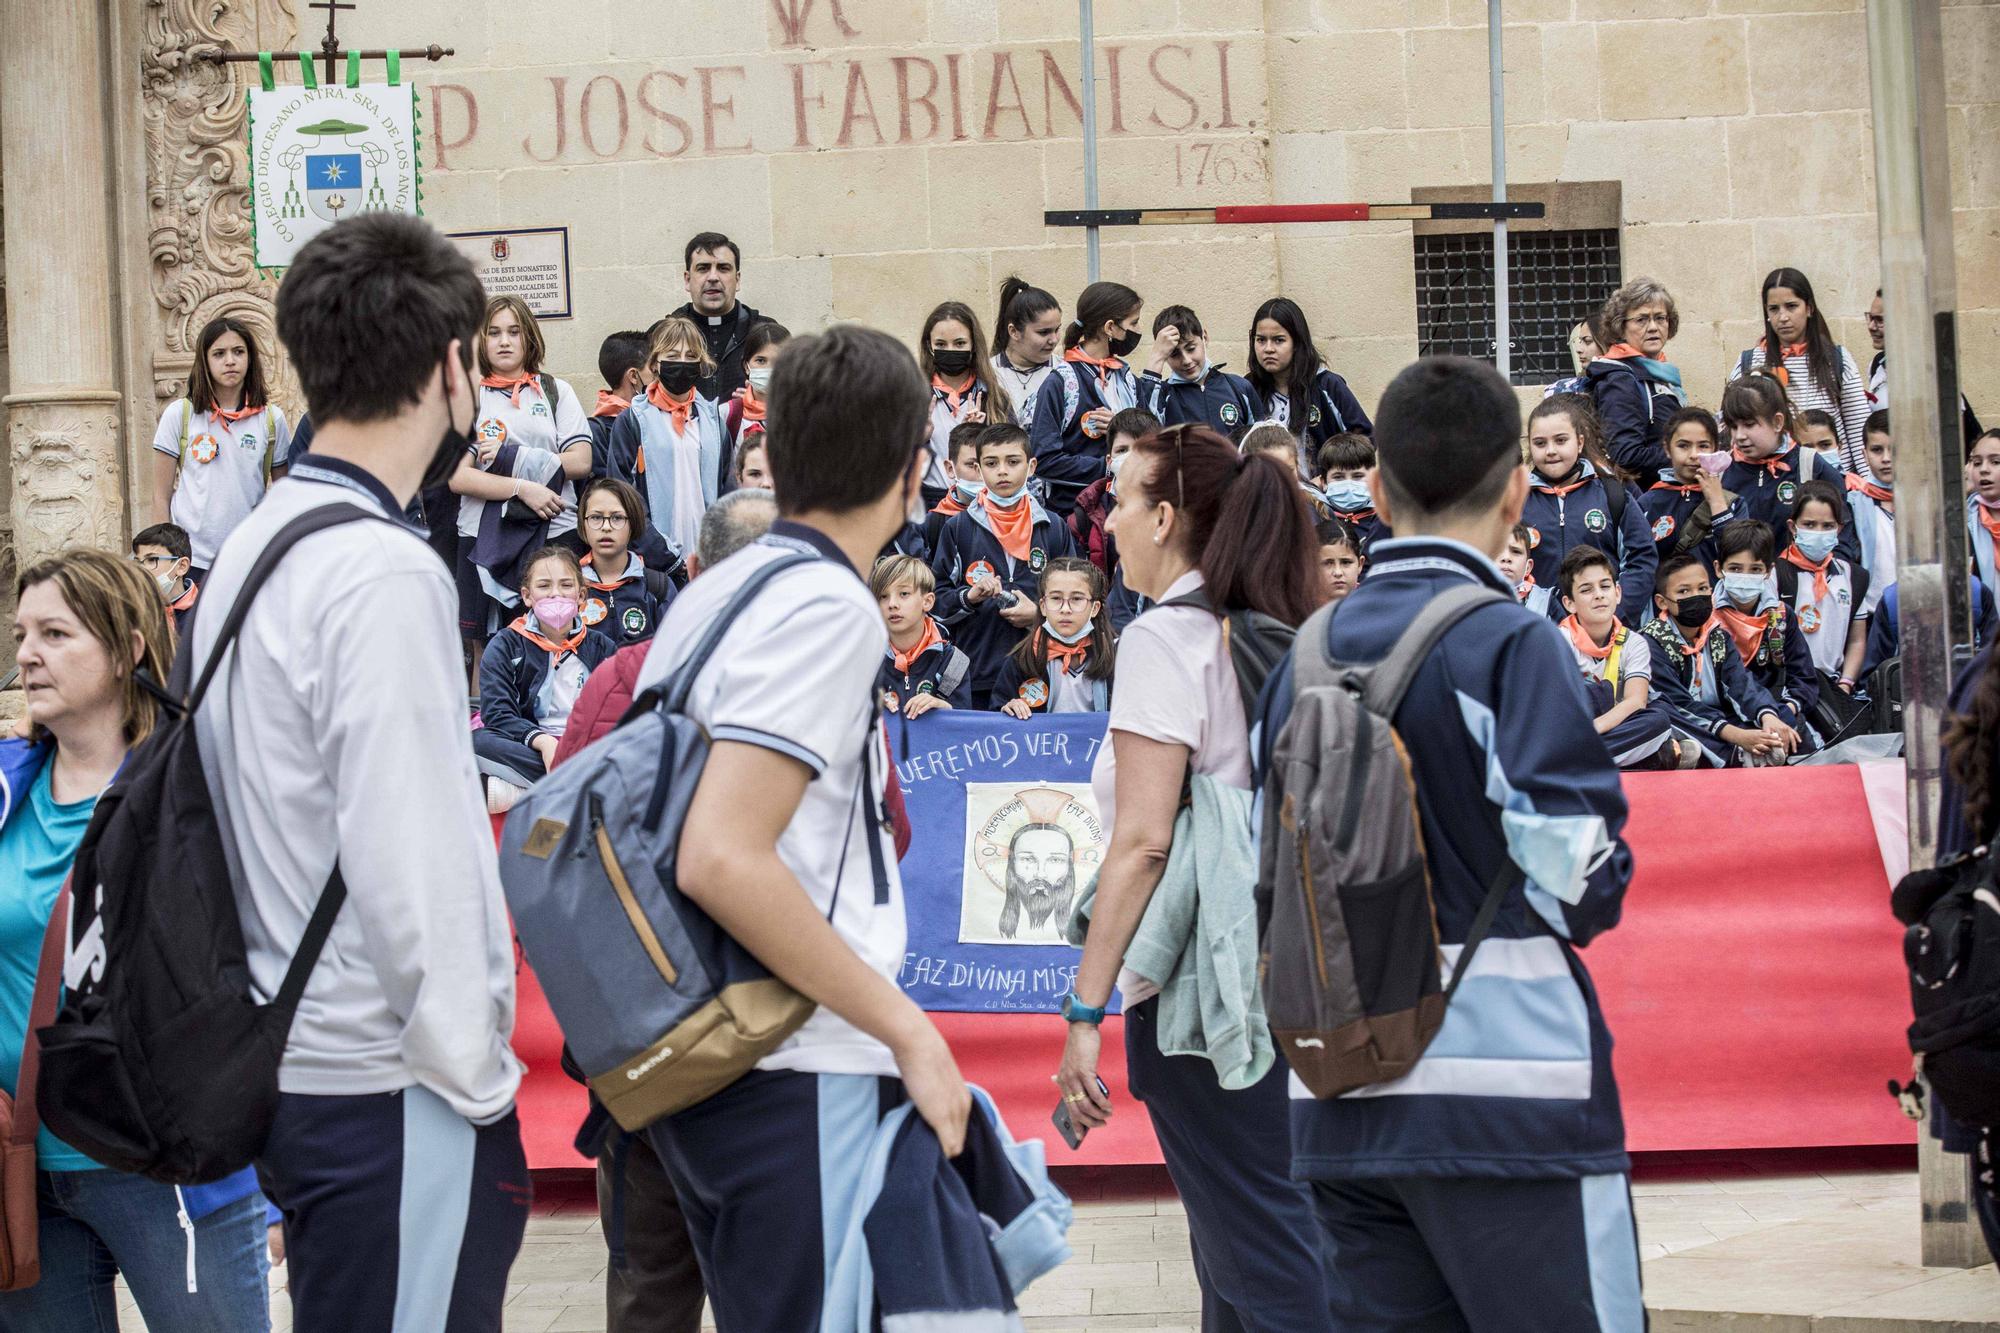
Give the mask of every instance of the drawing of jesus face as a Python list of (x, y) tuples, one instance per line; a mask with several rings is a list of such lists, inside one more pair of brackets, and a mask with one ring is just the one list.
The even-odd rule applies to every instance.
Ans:
[(1007, 901), (1000, 920), (1001, 933), (1012, 939), (1018, 930), (1020, 912), (1026, 911), (1030, 927), (1041, 928), (1054, 916), (1066, 919), (1075, 896), (1074, 845), (1067, 831), (1053, 824), (1029, 824), (1020, 829), (1010, 841), (1005, 891)]

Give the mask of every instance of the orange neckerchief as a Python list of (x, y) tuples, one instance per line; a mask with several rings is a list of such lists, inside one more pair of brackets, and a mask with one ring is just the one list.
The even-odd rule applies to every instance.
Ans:
[(1533, 473), (1533, 488), (1558, 498), (1563, 497), (1577, 490), (1595, 478), (1590, 474), (1580, 475), (1577, 480), (1566, 485), (1544, 479), (1540, 473)]
[(1536, 585), (1536, 581), (1531, 570), (1515, 587), (1518, 600), (1525, 602), (1527, 597)]
[(958, 497), (957, 493), (954, 489), (947, 491), (945, 495), (931, 512), (947, 518), (960, 513), (965, 512), (966, 506)]
[(524, 373), (514, 377), (505, 377), (495, 374), (490, 374), (482, 377), (481, 386), (507, 391), (510, 395), (510, 405), (518, 409), (522, 390), (532, 386), (540, 393), (539, 377), (534, 374)]
[(630, 406), (630, 400), (607, 389), (599, 389), (595, 407), (591, 414), (592, 418), (607, 417), (614, 417), (620, 414)]
[(671, 417), (676, 434), (684, 434), (693, 412), (695, 389), (690, 389), (683, 399), (677, 400), (664, 389), (657, 379), (648, 389), (647, 397), (652, 404)]
[(1689, 641), (1683, 628), (1669, 617), (1669, 622), (1673, 627), (1676, 643), (1685, 657), (1694, 657), (1700, 653), (1714, 631), (1719, 627), (1717, 614), (1712, 613), (1711, 617), (1697, 632), (1693, 641)]
[(212, 401), (209, 410), (211, 418), (222, 423), (227, 428), (233, 428), (234, 423), (264, 411), (262, 406), (245, 405), (233, 410), (222, 408)]
[(933, 390), (943, 398), (951, 415), (955, 418), (959, 415), (961, 402), (971, 397), (978, 389), (977, 375), (970, 375), (963, 389), (954, 390), (935, 372), (931, 383)]
[(751, 388), (747, 385), (737, 390), (735, 397), (740, 405), (741, 420), (758, 429), (763, 429), (767, 407), (764, 401), (755, 395)]
[(1643, 359), (1665, 361), (1664, 348), (1659, 356), (1650, 356), (1631, 344), (1620, 342), (1607, 349), (1602, 355), (1608, 359)]
[(1779, 382), (1789, 388), (1789, 372), (1784, 363), (1784, 358), (1795, 356), (1807, 356), (1809, 346), (1804, 342), (1786, 345), (1781, 349), (1780, 358), (1774, 363), (1770, 358), (1768, 340), (1760, 339), (1759, 345), (1766, 353), (1766, 367)]
[(1980, 523), (1994, 543), (1996, 550), (2000, 550), (2000, 511), (1989, 507), (1974, 496), (1974, 508)]
[(1128, 368), (1122, 359), (1114, 356), (1100, 359), (1092, 357), (1079, 346), (1065, 350), (1064, 359), (1069, 362), (1089, 365), (1097, 368), (1100, 386), (1107, 384), (1111, 376), (1115, 371)]
[(1772, 477), (1792, 470), (1790, 459), (1796, 447), (1788, 439), (1786, 445), (1777, 452), (1765, 458), (1751, 459), (1744, 456), (1740, 449), (1732, 448), (1732, 457), (1735, 462), (1749, 467), (1766, 469)]
[(1691, 494), (1700, 490), (1699, 482), (1684, 484), (1662, 480), (1656, 482), (1648, 489), (1655, 490), (1669, 490), (1684, 495)]
[(1717, 607), (1714, 616), (1729, 633), (1743, 661), (1747, 665), (1760, 649), (1770, 623), (1764, 614), (1747, 613), (1728, 606)]
[(588, 632), (587, 627), (580, 627), (573, 637), (561, 643), (553, 642), (546, 638), (534, 627), (535, 623), (530, 614), (524, 614), (513, 621), (510, 627), (533, 643), (559, 656), (576, 650), (584, 640)]
[(1002, 509), (990, 503), (987, 495), (982, 492), (979, 502), (987, 515), (993, 531), (1007, 555), (1015, 562), (1029, 559), (1035, 521), (1031, 499), (1022, 498), (1010, 509)]
[(1044, 630), (1041, 632), (1045, 642), (1046, 660), (1061, 663), (1064, 673), (1071, 674), (1080, 671), (1087, 665), (1088, 653), (1095, 635), (1087, 633), (1074, 644), (1065, 644)]
[(166, 610), (176, 614), (184, 612), (194, 605), (200, 590), (200, 585), (190, 582), (188, 587), (177, 600), (167, 604)]
[(922, 636), (907, 650), (899, 650), (891, 643), (889, 653), (897, 673), (906, 675), (912, 666), (922, 655), (943, 642), (942, 634), (935, 620), (926, 615)]
[(598, 573), (594, 566), (594, 553), (584, 555), (579, 563), (583, 571), (586, 585), (594, 590), (602, 592), (614, 592), (629, 580), (622, 577), (615, 581), (609, 582), (599, 581), (592, 576)]
[(1561, 627), (1567, 634), (1574, 647), (1586, 656), (1599, 661), (1608, 659), (1627, 631), (1623, 625), (1614, 617), (1610, 636), (1602, 647), (1598, 646), (1580, 623), (1576, 614), (1571, 614), (1561, 622)]
[(1845, 479), (1845, 487), (1850, 491), (1857, 491), (1879, 504), (1893, 507), (1894, 493), (1869, 479), (1856, 474), (1848, 474)]
[(1804, 570), (1812, 571), (1814, 578), (1814, 591), (1813, 596), (1816, 603), (1824, 600), (1828, 592), (1828, 571), (1835, 557), (1831, 554), (1816, 565), (1806, 559), (1795, 544), (1785, 550), (1781, 558)]

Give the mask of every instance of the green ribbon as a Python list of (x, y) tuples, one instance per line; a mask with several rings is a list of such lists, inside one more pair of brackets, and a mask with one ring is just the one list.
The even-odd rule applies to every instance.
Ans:
[(302, 84), (305, 89), (314, 90), (318, 88), (318, 78), (313, 66), (313, 55), (309, 52), (301, 51), (297, 53), (302, 73)]
[(346, 54), (346, 70), (345, 81), (348, 88), (356, 88), (360, 85), (361, 69), (361, 56), (359, 50), (349, 49)]
[(268, 51), (260, 51), (258, 55), (258, 63), (261, 86), (262, 90), (268, 92), (275, 91), (275, 83), (273, 59), (272, 53)]
[(386, 52), (386, 63), (387, 81), (390, 86), (397, 86), (400, 82), (400, 51), (395, 49), (391, 49)]

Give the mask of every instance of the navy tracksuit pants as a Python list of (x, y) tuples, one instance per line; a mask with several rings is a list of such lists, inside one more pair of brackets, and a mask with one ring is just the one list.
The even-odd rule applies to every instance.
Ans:
[(1124, 1011), (1129, 1086), (1149, 1113), (1167, 1168), (1187, 1210), (1195, 1271), (1202, 1294), (1203, 1333), (1320, 1333), (1329, 1328), (1326, 1266), (1307, 1188), (1292, 1180), (1287, 1066), (1281, 1057), (1258, 1085), (1238, 1091), (1222, 1090), (1212, 1064), (1199, 1056), (1162, 1056), (1157, 1043), (1157, 997)]

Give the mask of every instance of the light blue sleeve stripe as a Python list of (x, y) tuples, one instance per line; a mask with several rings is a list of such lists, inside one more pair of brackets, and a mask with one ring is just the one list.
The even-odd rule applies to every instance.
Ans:
[(432, 1333), (446, 1327), (467, 1223), (476, 1147), (476, 1129), (441, 1098), (419, 1085), (403, 1091), (402, 1171), (398, 1221), (398, 1270), (394, 1275), (396, 1295), (392, 1333)]
[(799, 760), (817, 776), (825, 771), (828, 763), (814, 751), (789, 739), (754, 728), (737, 725), (722, 725), (716, 727), (711, 734), (713, 740), (738, 742), (766, 748)]
[(1638, 1333), (1646, 1327), (1635, 1229), (1628, 1180), (1623, 1173), (1585, 1177), (1580, 1182), (1591, 1288), (1600, 1333)]

